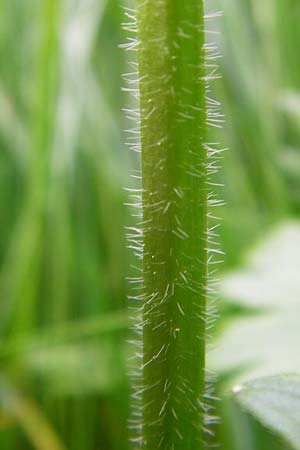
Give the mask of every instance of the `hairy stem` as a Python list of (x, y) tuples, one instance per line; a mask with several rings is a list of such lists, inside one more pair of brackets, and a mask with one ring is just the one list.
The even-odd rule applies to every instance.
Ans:
[(205, 387), (205, 323), (207, 268), (207, 229), (206, 148), (205, 143), (206, 125), (203, 0), (137, 0), (139, 86), (140, 94), (143, 201), (143, 309), (142, 416), (142, 448), (149, 450), (167, 449), (174, 450), (198, 450), (203, 448), (204, 413), (203, 402)]

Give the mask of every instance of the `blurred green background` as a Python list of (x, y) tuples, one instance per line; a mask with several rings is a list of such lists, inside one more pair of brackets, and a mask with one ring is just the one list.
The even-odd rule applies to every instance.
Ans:
[[(129, 411), (128, 397), (127, 362), (132, 355), (128, 345), (127, 280), (133, 260), (125, 241), (125, 226), (131, 223), (125, 187), (134, 187), (138, 182), (129, 176), (138, 166), (138, 156), (130, 153), (125, 143), (128, 124), (122, 109), (130, 104), (130, 97), (120, 89), (125, 83), (121, 76), (128, 71), (128, 60), (133, 57), (119, 47), (127, 38), (120, 25), (125, 20), (122, 0), (1, 0), (0, 25), (0, 224), (0, 448), (4, 450), (128, 450), (127, 422)], [(221, 245), (226, 255), (220, 273), (239, 269), (244, 262), (248, 251), (264, 238), (275, 224), (297, 218), (300, 213), (300, 4), (299, 0), (209, 0), (208, 10), (224, 12), (210, 27), (223, 55), (219, 65), (222, 78), (213, 84), (213, 94), (221, 103), (226, 119), (224, 128), (210, 130), (210, 141), (227, 148), (216, 182), (225, 184), (219, 191), (226, 204), (217, 211), (221, 219)], [(217, 391), (224, 401), (216, 403), (216, 413), (222, 417), (222, 424), (216, 427), (212, 444), (219, 442), (224, 450), (273, 450), (286, 447), (233, 405), (225, 391), (230, 373), (220, 369)], [(221, 318), (216, 329), (215, 337), (236, 318), (249, 312), (242, 304), (225, 299), (220, 304)]]

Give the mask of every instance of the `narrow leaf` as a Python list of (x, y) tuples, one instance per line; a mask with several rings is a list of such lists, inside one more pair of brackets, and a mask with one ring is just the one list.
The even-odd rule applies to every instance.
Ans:
[(10, 418), (15, 420), (23, 430), (35, 450), (66, 450), (64, 445), (48, 420), (36, 402), (22, 393), (5, 379), (1, 375), (0, 382), (0, 407), (2, 412)]

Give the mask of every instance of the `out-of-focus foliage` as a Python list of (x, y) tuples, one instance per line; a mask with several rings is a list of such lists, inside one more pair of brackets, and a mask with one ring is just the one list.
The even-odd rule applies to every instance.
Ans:
[[(131, 254), (125, 249), (124, 226), (130, 223), (124, 188), (135, 182), (128, 175), (137, 165), (137, 157), (128, 153), (123, 132), (128, 126), (121, 111), (131, 101), (121, 91), (122, 73), (126, 73), (125, 52), (117, 46), (126, 40), (119, 24), (124, 20), (121, 0), (2, 0), (0, 16), (0, 236), (0, 361), (0, 448), (12, 450), (127, 450), (128, 388), (126, 378), (127, 345), (126, 277), (130, 272)], [(223, 167), (215, 181), (225, 185), (220, 192), (227, 205), (218, 209), (222, 224), (220, 241), (226, 255), (222, 271), (237, 269), (248, 250), (276, 224), (300, 213), (300, 63), (299, 42), (300, 3), (293, 0), (208, 0), (208, 10), (223, 10), (223, 17), (215, 21), (213, 28), (223, 55), (219, 65), (223, 79), (213, 84), (214, 95), (221, 103), (227, 120), (223, 130), (212, 130), (210, 140), (231, 149), (224, 153)], [(222, 415), (222, 425), (216, 429), (216, 441), (222, 442), (223, 450), (262, 450), (279, 448), (273, 438), (225, 397), (223, 403), (216, 404), (217, 413)], [(249, 311), (228, 297), (220, 306), (224, 314), (217, 329), (222, 329)], [(221, 372), (218, 393), (222, 396), (230, 374), (226, 370)]]
[(278, 375), (260, 378), (247, 383), (242, 386), (235, 387), (235, 395), (237, 400), (243, 408), (253, 414), (266, 426), (271, 429), (274, 433), (279, 434), (290, 444), (293, 449), (299, 450), (300, 446), (300, 379), (299, 375), (291, 374), (286, 375)]
[[(2, 62), (0, 72), (0, 193), (1, 197), (0, 222), (1, 374), (10, 383), (1, 385), (0, 410), (1, 414), (0, 449), (97, 449), (127, 449), (127, 397), (125, 333), (127, 326), (125, 276), (128, 260), (123, 230), (127, 221), (123, 187), (127, 184), (131, 156), (124, 149), (122, 133), (124, 126), (122, 119), (121, 77), (124, 55), (118, 46), (122, 40), (120, 28), (122, 13), (119, 2), (100, 0), (54, 0), (36, 1), (4, 0), (1, 4), (0, 54)], [(35, 425), (35, 436), (27, 429), (37, 418), (37, 409), (51, 431), (42, 440), (37, 437), (38, 427), (43, 435), (45, 428)], [(19, 397), (28, 399), (26, 409), (27, 425), (22, 422), (23, 412), (16, 409), (20, 403), (15, 402), (15, 390)], [(46, 441), (53, 433), (62, 444), (50, 446)], [(13, 406), (4, 408), (12, 395)]]
[(237, 370), (236, 378), (231, 381), (235, 383), (268, 375), (285, 372), (300, 373), (300, 361), (298, 357), (300, 338), (299, 319), (300, 311), (300, 280), (298, 274), (300, 263), (300, 222), (289, 222), (278, 226), (253, 252), (245, 268), (227, 274), (223, 277), (220, 292), (225, 306), (229, 302), (233, 305), (239, 305), (245, 312), (243, 317), (239, 316), (228, 328), (223, 322), (223, 327), (218, 344), (210, 354), (210, 362), (216, 370), (232, 371)]

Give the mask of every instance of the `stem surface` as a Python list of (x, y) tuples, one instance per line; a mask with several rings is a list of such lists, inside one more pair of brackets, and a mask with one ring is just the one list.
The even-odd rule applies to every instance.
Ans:
[(204, 422), (203, 399), (205, 391), (205, 323), (207, 268), (207, 195), (206, 177), (207, 153), (205, 143), (206, 123), (204, 44), (204, 10), (202, 0), (137, 0), (139, 86), (140, 94), (143, 201), (143, 289), (144, 295), (143, 318), (142, 407), (142, 448), (149, 450), (198, 450), (203, 448), (203, 436)]

